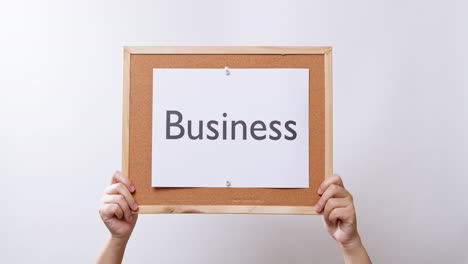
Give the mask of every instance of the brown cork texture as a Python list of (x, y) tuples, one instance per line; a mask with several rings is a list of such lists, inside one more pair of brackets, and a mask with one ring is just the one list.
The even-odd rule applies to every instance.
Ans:
[[(128, 171), (128, 176), (136, 187), (135, 199), (140, 206), (149, 205), (233, 205), (278, 206), (314, 206), (319, 199), (316, 190), (325, 177), (325, 62), (323, 54), (292, 54), (286, 55), (274, 54), (130, 54), (129, 130)], [(258, 188), (157, 188), (151, 187), (152, 166), (152, 96), (153, 68), (225, 68), (310, 68), (309, 107), (309, 189)]]

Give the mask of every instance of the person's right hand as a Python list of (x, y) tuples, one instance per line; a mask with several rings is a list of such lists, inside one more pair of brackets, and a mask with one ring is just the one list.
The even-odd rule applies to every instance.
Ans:
[(135, 187), (128, 178), (124, 177), (118, 170), (113, 174), (111, 184), (106, 188), (100, 203), (99, 213), (104, 223), (110, 232), (113, 238), (128, 240), (132, 232), (137, 221), (138, 215), (136, 214), (132, 214), (132, 211), (136, 211), (138, 207), (131, 193), (135, 191)]

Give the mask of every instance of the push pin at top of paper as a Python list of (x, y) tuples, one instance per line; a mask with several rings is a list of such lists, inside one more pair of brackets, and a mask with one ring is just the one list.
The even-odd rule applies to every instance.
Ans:
[(228, 67), (223, 68), (225, 69), (225, 73), (228, 77), (230, 75), (230, 71)]
[(230, 187), (231, 186), (231, 182), (230, 181), (226, 181), (226, 187)]

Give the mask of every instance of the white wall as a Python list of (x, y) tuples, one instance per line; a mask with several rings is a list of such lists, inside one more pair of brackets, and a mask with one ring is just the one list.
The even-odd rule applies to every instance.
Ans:
[[(121, 166), (122, 45), (332, 45), (334, 49), (334, 151), (335, 171), (342, 174), (346, 185), (356, 198), (359, 229), (374, 263), (468, 263), (468, 168), (467, 115), (468, 25), (466, 1), (219, 1), (58, 1), (2, 1), (0, 5), (0, 128), (1, 214), (0, 257), (3, 263), (91, 263), (107, 237), (107, 232), (98, 215), (98, 200), (112, 173)], [(142, 215), (127, 249), (125, 261), (131, 263), (314, 263), (341, 263), (341, 257), (334, 243), (324, 230), (319, 216), (217, 215)]]

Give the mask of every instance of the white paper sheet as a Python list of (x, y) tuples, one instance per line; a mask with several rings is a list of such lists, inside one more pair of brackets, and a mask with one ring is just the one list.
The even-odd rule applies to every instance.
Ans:
[[(231, 74), (227, 75), (225, 69), (153, 69), (153, 76), (152, 187), (225, 187), (228, 180), (231, 187), (284, 188), (309, 188), (308, 125), (309, 69), (228, 69)], [(188, 120), (192, 122), (191, 136), (199, 135), (199, 122), (202, 121), (202, 139), (189, 139), (188, 134)], [(181, 136), (181, 129), (176, 126), (179, 116), (173, 112), (168, 116), (168, 111), (178, 111), (182, 117), (180, 124), (185, 130), (183, 136), (177, 140), (167, 138)], [(243, 124), (236, 124), (235, 139), (232, 139), (232, 121), (244, 121), (246, 125), (245, 141)], [(216, 133), (207, 127), (207, 122), (212, 120), (218, 122), (218, 126), (211, 122), (211, 128), (216, 128), (219, 133), (218, 138), (213, 139)], [(270, 126), (274, 119), (282, 123), (272, 125), (282, 133), (280, 139), (274, 140), (279, 136)], [(254, 128), (259, 129), (251, 133), (251, 126), (254, 121), (263, 121), (267, 131), (263, 131), (261, 123), (256, 123)], [(226, 139), (223, 139), (223, 120), (227, 123)], [(289, 120), (289, 131), (284, 125)], [(172, 125), (166, 128), (168, 119)], [(264, 135), (266, 139), (254, 139)], [(297, 133), (295, 139), (291, 129)]]

